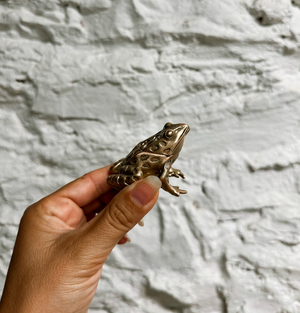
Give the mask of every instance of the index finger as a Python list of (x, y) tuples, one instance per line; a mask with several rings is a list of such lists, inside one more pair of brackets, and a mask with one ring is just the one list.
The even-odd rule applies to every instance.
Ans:
[(76, 203), (80, 207), (85, 206), (98, 197), (112, 189), (112, 187), (107, 184), (106, 180), (109, 174), (109, 170), (112, 165), (108, 165), (108, 166), (92, 171), (73, 181), (61, 188), (50, 196), (57, 196), (67, 198), (71, 200)]

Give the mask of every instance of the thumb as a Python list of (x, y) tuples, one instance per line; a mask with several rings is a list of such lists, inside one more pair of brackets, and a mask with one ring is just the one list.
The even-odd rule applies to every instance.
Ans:
[(95, 254), (99, 253), (99, 255), (95, 257), (102, 259), (103, 257), (107, 258), (108, 255), (121, 238), (141, 220), (152, 208), (155, 204), (158, 198), (160, 188), (162, 183), (158, 177), (154, 176), (147, 176), (144, 180), (138, 181), (120, 191), (111, 201), (104, 210), (104, 212), (92, 220), (88, 232), (89, 243), (94, 245), (93, 250)]

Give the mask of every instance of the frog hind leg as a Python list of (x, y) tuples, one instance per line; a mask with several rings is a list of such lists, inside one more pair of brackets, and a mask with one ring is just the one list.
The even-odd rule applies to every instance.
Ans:
[(125, 158), (121, 159), (118, 161), (112, 164), (111, 168), (110, 166), (110, 171), (112, 174), (116, 174), (119, 173), (119, 169), (124, 159)]
[(138, 180), (142, 179), (143, 178), (143, 174), (144, 173), (140, 172), (134, 175), (115, 174), (113, 174), (108, 176), (107, 180), (107, 184), (111, 185), (114, 188), (118, 190), (120, 190), (133, 183)]
[(182, 190), (177, 186), (171, 186), (169, 182), (169, 176), (176, 176), (174, 175), (170, 175), (171, 163), (171, 161), (167, 161), (164, 165), (163, 171), (160, 177), (159, 177), (162, 182), (162, 188), (166, 191), (176, 196), (180, 196), (180, 194), (186, 194), (187, 192), (186, 190)]

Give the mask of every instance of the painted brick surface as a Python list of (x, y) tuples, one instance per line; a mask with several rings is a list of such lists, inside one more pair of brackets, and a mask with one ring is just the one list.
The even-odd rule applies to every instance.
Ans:
[(78, 176), (124, 157), (135, 144), (161, 129), (165, 122), (186, 122), (191, 129), (176, 165), (188, 178), (178, 184), (189, 192), (178, 199), (162, 191), (157, 205), (146, 218), (144, 228), (135, 227), (130, 234), (132, 243), (114, 249), (105, 266), (98, 290), (90, 309), (90, 313), (153, 312), (208, 313), (300, 313), (299, 258), (300, 254), (300, 0), (184, 0), (60, 0), (14, 0), (0, 1), (0, 278), (0, 289), (4, 281), (20, 218), (27, 206)]

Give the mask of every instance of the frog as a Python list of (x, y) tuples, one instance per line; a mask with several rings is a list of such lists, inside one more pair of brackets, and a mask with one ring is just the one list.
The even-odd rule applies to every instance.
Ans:
[(137, 144), (127, 156), (112, 164), (110, 168), (110, 174), (107, 179), (107, 184), (118, 190), (122, 189), (129, 185), (150, 175), (158, 176), (162, 183), (162, 189), (177, 197), (188, 192), (179, 188), (179, 186), (172, 186), (169, 182), (169, 177), (183, 178), (184, 180), (185, 176), (181, 170), (171, 167), (178, 157), (183, 145), (186, 136), (190, 130), (190, 127), (184, 123), (173, 124), (169, 122), (164, 125), (162, 130), (145, 140)]

